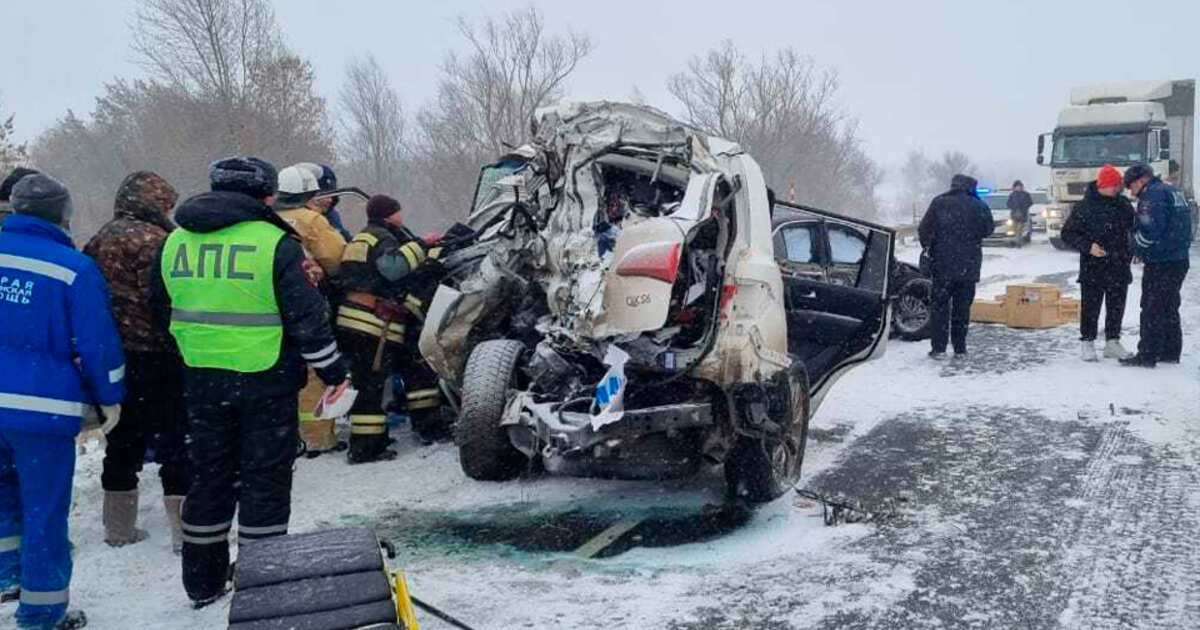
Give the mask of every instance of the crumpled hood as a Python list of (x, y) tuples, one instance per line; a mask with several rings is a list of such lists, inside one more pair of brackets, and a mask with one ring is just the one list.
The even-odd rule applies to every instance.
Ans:
[(215, 191), (197, 195), (186, 200), (177, 209), (175, 219), (179, 226), (191, 232), (209, 233), (241, 222), (259, 220), (266, 221), (294, 235), (295, 231), (272, 210), (260, 201), (242, 193), (223, 191)]

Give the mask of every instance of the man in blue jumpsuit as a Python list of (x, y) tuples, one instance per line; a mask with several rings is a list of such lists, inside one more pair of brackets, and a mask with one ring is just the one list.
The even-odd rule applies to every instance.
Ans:
[(0, 238), (0, 586), (10, 597), (20, 592), (16, 618), (19, 628), (67, 630), (84, 626), (87, 618), (79, 611), (67, 612), (68, 588), (72, 571), (68, 526), (75, 458), (75, 438), (80, 430), (85, 406), (101, 404), (110, 430), (119, 416), (119, 404), (125, 395), (123, 348), (111, 313), (108, 290), (101, 272), (91, 258), (75, 250), (66, 230), (72, 205), (66, 188), (48, 176), (37, 174), (24, 176), (13, 188), (11, 202), (15, 213), (6, 219)]

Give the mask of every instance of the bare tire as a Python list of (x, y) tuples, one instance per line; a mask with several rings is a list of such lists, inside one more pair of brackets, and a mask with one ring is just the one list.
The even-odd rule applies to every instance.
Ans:
[(507, 432), (500, 424), (510, 393), (516, 386), (518, 362), (525, 350), (521, 343), (513, 340), (493, 340), (481, 343), (473, 350), (467, 362), (463, 379), (461, 412), (458, 424), (460, 465), (465, 474), (476, 480), (499, 481), (516, 478), (528, 459), (512, 445)]
[(742, 435), (725, 461), (725, 476), (730, 494), (752, 503), (764, 503), (778, 498), (798, 482), (807, 439), (809, 407), (808, 382), (802, 365), (781, 373), (772, 382), (768, 412), (770, 421), (779, 428), (775, 431), (764, 431), (758, 436)]
[(897, 292), (893, 310), (892, 322), (894, 331), (899, 338), (906, 341), (919, 341), (929, 338), (931, 325), (931, 310), (932, 282), (926, 277), (910, 277)]

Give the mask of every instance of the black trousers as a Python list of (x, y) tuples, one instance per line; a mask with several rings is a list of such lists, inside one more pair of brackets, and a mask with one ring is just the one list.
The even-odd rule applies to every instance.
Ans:
[(142, 469), (147, 447), (154, 450), (154, 461), (160, 465), (159, 475), (165, 495), (186, 495), (191, 484), (190, 464), (185, 445), (187, 421), (183, 403), (182, 363), (179, 357), (171, 353), (149, 352), (126, 352), (126, 397), (122, 404), (121, 420), (108, 436), (100, 483), (105, 491), (129, 491), (138, 488), (138, 474)]
[(1166, 263), (1146, 263), (1143, 270), (1140, 325), (1139, 355), (1155, 360), (1179, 360), (1182, 350), (1182, 330), (1179, 310), (1181, 303), (1181, 287), (1189, 269), (1189, 260)]
[(193, 484), (183, 505), (183, 583), (189, 597), (195, 601), (217, 595), (223, 587), (229, 567), (228, 535), (237, 509), (239, 544), (248, 544), (258, 539), (286, 534), (290, 513), (290, 499), (294, 461), (299, 451), (297, 392), (273, 396), (255, 395), (255, 378), (246, 375), (224, 391), (197, 391), (185, 387), (185, 396), (190, 429), (188, 448), (194, 470)]
[(970, 308), (975, 296), (976, 284), (975, 280), (958, 280), (948, 281), (934, 276), (931, 300), (931, 349), (935, 352), (945, 352), (948, 340), (951, 341), (955, 352), (960, 353), (966, 352), (966, 340), (969, 324)]
[(1122, 282), (1097, 283), (1085, 282), (1081, 285), (1081, 311), (1080, 328), (1082, 341), (1093, 341), (1097, 338), (1099, 317), (1102, 304), (1105, 309), (1105, 340), (1115, 340), (1120, 338), (1122, 322), (1126, 304), (1128, 285)]

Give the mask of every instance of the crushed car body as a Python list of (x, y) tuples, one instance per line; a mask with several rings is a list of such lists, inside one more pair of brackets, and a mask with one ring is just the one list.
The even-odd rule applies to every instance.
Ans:
[(464, 239), (442, 261), (447, 273), (430, 307), (420, 341), (421, 353), (460, 402), (458, 436), (463, 471), (477, 479), (510, 479), (533, 461), (552, 473), (650, 479), (690, 475), (705, 463), (724, 463), (731, 491), (754, 501), (780, 495), (798, 477), (809, 416), (834, 380), (850, 366), (883, 353), (887, 330), (887, 266), (894, 238), (888, 229), (864, 224), (863, 275), (882, 265), (881, 285), (861, 292), (877, 296), (861, 320), (838, 315), (845, 338), (808, 339), (807, 352), (820, 346), (828, 369), (813, 375), (795, 346), (791, 326), (790, 286), (775, 255), (772, 202), (758, 164), (734, 143), (700, 133), (652, 108), (611, 102), (566, 103), (537, 112), (532, 141), (482, 169)]

